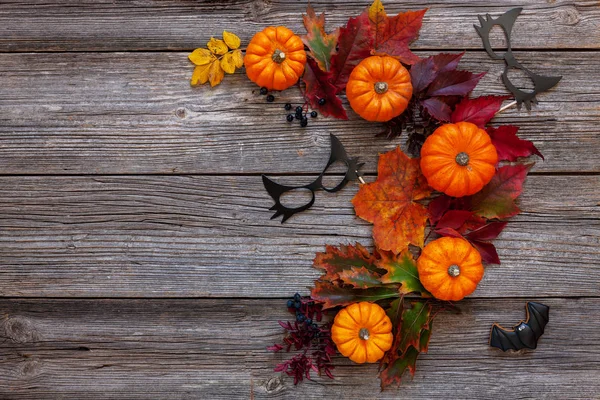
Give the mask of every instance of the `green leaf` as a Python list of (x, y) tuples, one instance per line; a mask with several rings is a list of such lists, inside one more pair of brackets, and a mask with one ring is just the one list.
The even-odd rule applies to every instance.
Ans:
[(311, 292), (312, 298), (317, 301), (323, 302), (323, 309), (326, 309), (338, 306), (344, 306), (352, 303), (364, 301), (372, 302), (384, 299), (398, 297), (400, 296), (397, 285), (389, 285), (366, 289), (359, 289), (348, 287), (341, 287), (330, 282), (316, 281), (314, 287)]
[(405, 372), (408, 369), (413, 376), (416, 368), (416, 361), (419, 353), (412, 345), (405, 353), (386, 366), (386, 368), (380, 372), (381, 388), (383, 390), (388, 386), (392, 384), (400, 385), (401, 383), (402, 376)]
[(319, 16), (316, 15), (314, 10), (310, 4), (307, 6), (307, 14), (302, 16), (307, 33), (301, 37), (305, 45), (309, 47), (311, 56), (317, 61), (319, 68), (324, 71), (328, 71), (330, 67), (332, 55), (336, 53), (336, 49), (339, 33), (339, 28), (329, 35), (325, 31), (325, 14), (323, 13)]
[(416, 263), (408, 250), (406, 250), (396, 257), (390, 252), (381, 252), (381, 259), (376, 261), (376, 266), (388, 272), (380, 278), (382, 283), (398, 283), (402, 285), (400, 291), (404, 294), (408, 294), (414, 292), (419, 292), (428, 296), (429, 294), (420, 282)]
[(430, 330), (429, 324), (431, 311), (431, 305), (425, 301), (418, 301), (413, 303), (412, 304), (412, 308), (405, 310), (402, 316), (402, 325), (400, 335), (402, 339), (397, 348), (402, 353), (406, 351), (410, 345), (419, 350), (421, 350), (422, 346), (420, 341), (423, 330)]
[(383, 286), (379, 276), (370, 271), (364, 267), (359, 268), (353, 267), (351, 269), (340, 272), (339, 275), (342, 282), (346, 284), (351, 285), (356, 288), (366, 289), (370, 287)]

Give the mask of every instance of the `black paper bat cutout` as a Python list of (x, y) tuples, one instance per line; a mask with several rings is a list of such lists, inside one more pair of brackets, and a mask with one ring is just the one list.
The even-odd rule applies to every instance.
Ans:
[[(271, 219), (277, 218), (282, 215), (282, 223), (295, 214), (306, 210), (314, 204), (316, 190), (322, 189), (330, 193), (336, 192), (342, 189), (348, 182), (359, 178), (358, 169), (364, 165), (364, 163), (358, 163), (358, 158), (350, 158), (347, 154), (344, 147), (335, 135), (330, 134), (331, 146), (331, 151), (329, 159), (323, 171), (315, 180), (309, 184), (302, 186), (288, 186), (279, 184), (262, 174), (263, 186), (276, 203), (269, 209), (275, 211)], [(348, 167), (345, 176), (339, 184), (333, 188), (328, 188), (323, 185), (323, 177), (327, 170), (337, 161), (343, 162)], [(309, 190), (312, 195), (311, 200), (307, 203), (301, 206), (294, 208), (287, 207), (282, 204), (280, 200), (281, 196), (287, 192), (300, 189)]]
[(527, 317), (525, 321), (521, 321), (510, 330), (502, 327), (498, 324), (494, 323), (491, 329), (490, 340), (489, 342), (490, 346), (499, 348), (503, 351), (512, 350), (520, 350), (524, 348), (536, 349), (538, 340), (544, 332), (544, 329), (549, 320), (549, 307), (540, 303), (532, 302), (526, 302), (526, 309)]
[[(562, 77), (547, 77), (536, 74), (521, 65), (514, 57), (511, 47), (511, 34), (514, 23), (521, 12), (523, 8), (516, 8), (511, 10), (494, 20), (488, 13), (485, 20), (482, 16), (478, 16), (481, 26), (474, 25), (477, 32), (481, 37), (485, 48), (489, 56), (494, 59), (499, 60), (504, 59), (506, 63), (505, 69), (502, 75), (502, 81), (510, 92), (514, 95), (517, 102), (517, 106), (520, 110), (522, 104), (524, 103), (527, 109), (531, 111), (531, 104), (537, 103), (536, 95), (548, 90), (553, 87), (560, 81)], [(498, 25), (502, 27), (507, 41), (507, 50), (502, 56), (497, 54), (491, 47), (489, 35), (491, 30), (494, 25)], [(517, 69), (522, 71), (532, 80), (534, 88), (533, 92), (526, 92), (516, 87), (510, 80), (508, 74), (511, 69)]]

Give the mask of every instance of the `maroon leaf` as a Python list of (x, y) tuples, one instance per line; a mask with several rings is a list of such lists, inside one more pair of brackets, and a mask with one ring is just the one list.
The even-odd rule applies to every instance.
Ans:
[(372, 34), (367, 10), (355, 18), (350, 18), (347, 23), (346, 27), (341, 27), (338, 42), (338, 52), (331, 58), (331, 81), (339, 93), (344, 90), (350, 74), (356, 65), (363, 59), (370, 56), (370, 53), (373, 46), (374, 38)]
[(428, 206), (429, 218), (431, 224), (435, 226), (438, 222), (450, 207), (452, 203), (452, 198), (444, 194), (442, 194), (431, 201)]
[(446, 237), (463, 238), (463, 236), (453, 228), (445, 227), (446, 228), (436, 229), (435, 232), (440, 235)]
[(421, 103), (423, 106), (432, 117), (441, 122), (446, 122), (450, 121), (451, 117), (452, 111), (451, 107), (439, 97), (432, 97), (425, 100)]
[(468, 95), (475, 87), (479, 81), (486, 73), (474, 74), (468, 71), (456, 70), (452, 71), (445, 71), (439, 74), (428, 90), (428, 96), (447, 96), (451, 95), (464, 96)]
[(465, 99), (457, 105), (452, 115), (451, 120), (454, 123), (464, 121), (473, 123), (482, 128), (491, 120), (501, 107), (503, 101), (510, 98), (510, 96), (486, 96), (470, 99)]
[(436, 225), (436, 229), (451, 228), (457, 230), (470, 218), (472, 217), (473, 213), (472, 211), (456, 210), (451, 210), (446, 212)]
[(488, 126), (487, 131), (498, 153), (499, 160), (515, 161), (520, 157), (527, 157), (535, 154), (544, 159), (543, 155), (539, 151), (532, 142), (518, 138), (516, 134), (519, 128), (515, 126), (501, 126), (497, 128), (489, 127)]
[(475, 240), (471, 240), (470, 242), (478, 251), (482, 257), (482, 261), (491, 264), (501, 264), (495, 247), (492, 243), (479, 241)]
[[(340, 99), (336, 95), (337, 90), (331, 82), (331, 73), (320, 69), (316, 61), (307, 56), (307, 62), (303, 78), (306, 85), (306, 89), (304, 94), (305, 98), (310, 104), (313, 109), (318, 109), (323, 116), (332, 116), (339, 119), (347, 120), (348, 118), (345, 110)], [(318, 104), (320, 99), (326, 99), (323, 105)]]
[(460, 60), (464, 54), (464, 52), (459, 54), (443, 54), (443, 53), (428, 57), (420, 60), (411, 67), (410, 71), (413, 88), (413, 93), (419, 93), (425, 90), (441, 72), (450, 71), (455, 70)]
[(507, 224), (507, 222), (491, 222), (478, 229), (469, 232), (466, 236), (467, 239), (477, 241), (487, 241), (496, 239), (499, 234), (500, 234)]

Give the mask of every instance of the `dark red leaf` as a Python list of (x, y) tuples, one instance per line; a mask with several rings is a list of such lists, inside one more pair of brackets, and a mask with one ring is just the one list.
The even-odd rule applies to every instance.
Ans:
[(430, 96), (447, 96), (451, 95), (464, 96), (468, 95), (475, 87), (479, 81), (486, 73), (474, 74), (468, 71), (458, 70), (446, 71), (439, 73), (436, 79), (430, 86), (427, 93)]
[(422, 105), (432, 117), (441, 122), (449, 122), (451, 118), (452, 110), (450, 106), (440, 97), (432, 97), (422, 101)]
[(416, 11), (408, 11), (397, 15), (391, 18), (387, 18), (383, 24), (379, 24), (379, 29), (376, 30), (376, 42), (375, 44), (377, 53), (384, 53), (397, 58), (402, 62), (406, 64), (413, 64), (419, 61), (419, 57), (412, 53), (408, 47), (410, 43), (417, 39), (422, 23), (423, 17), (427, 9)]
[(457, 105), (451, 117), (451, 122), (455, 123), (463, 121), (471, 122), (482, 128), (491, 120), (500, 108), (503, 101), (510, 98), (510, 96), (486, 96), (470, 99), (465, 99)]
[(500, 234), (507, 224), (507, 222), (491, 222), (480, 228), (472, 231), (467, 234), (466, 238), (470, 240), (485, 241), (494, 240)]
[(450, 207), (452, 203), (452, 198), (444, 194), (442, 194), (431, 201), (428, 206), (429, 218), (431, 224), (436, 225), (437, 223)]
[[(339, 119), (347, 120), (348, 118), (345, 110), (340, 99), (336, 95), (337, 90), (331, 82), (331, 73), (320, 69), (316, 61), (307, 56), (307, 62), (303, 78), (306, 85), (305, 93), (304, 94), (305, 98), (310, 104), (313, 109), (318, 109), (323, 116), (332, 116)], [(320, 99), (326, 99), (323, 105), (318, 104)]]
[(472, 211), (456, 210), (451, 210), (446, 212), (436, 225), (436, 229), (451, 228), (457, 230), (470, 218), (474, 215)]
[(450, 71), (455, 70), (460, 60), (464, 54), (464, 52), (459, 54), (439, 54), (422, 59), (421, 59), (411, 67), (410, 71), (413, 88), (413, 94), (419, 93), (425, 90), (430, 85), (440, 72)]
[(435, 232), (440, 235), (446, 237), (463, 238), (463, 236), (453, 228), (445, 227), (447, 228), (436, 229)]
[(519, 128), (515, 126), (501, 126), (497, 128), (489, 127), (488, 126), (487, 131), (498, 153), (499, 160), (515, 161), (520, 157), (527, 157), (535, 154), (544, 159), (543, 155), (539, 151), (531, 141), (520, 139), (516, 134)]
[(356, 65), (363, 59), (370, 56), (371, 50), (373, 46), (374, 38), (372, 34), (367, 10), (355, 18), (350, 18), (347, 23), (346, 27), (340, 28), (340, 35), (338, 41), (338, 52), (331, 58), (331, 81), (339, 93), (344, 90), (350, 74)]
[(491, 264), (501, 264), (495, 247), (492, 243), (473, 240), (469, 241), (478, 251), (482, 257), (482, 261)]

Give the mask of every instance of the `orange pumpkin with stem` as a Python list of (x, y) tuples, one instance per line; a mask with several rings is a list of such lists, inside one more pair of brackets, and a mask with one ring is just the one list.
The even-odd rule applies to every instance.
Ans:
[(373, 363), (381, 359), (386, 351), (390, 349), (393, 341), (392, 326), (391, 320), (386, 314), (383, 308), (374, 303), (364, 302), (355, 303), (339, 311), (334, 320), (331, 330), (331, 337), (341, 354), (349, 358), (356, 363)]
[(483, 276), (484, 270), (479, 252), (465, 239), (448, 237), (442, 237), (428, 244), (423, 250), (417, 262), (419, 278), (423, 286), (436, 298), (442, 300), (457, 301), (472, 293), (476, 288)]
[(497, 152), (486, 131), (469, 122), (459, 122), (455, 124), (446, 124), (439, 127), (426, 139), (421, 150), (421, 169), (431, 187), (450, 196), (460, 197), (474, 194), (481, 190), (493, 177), (498, 159)]
[(306, 54), (302, 40), (289, 29), (283, 26), (268, 27), (254, 35), (247, 48), (244, 60), (247, 76), (259, 86), (275, 90), (283, 90), (295, 84), (303, 73), (306, 60)]
[(353, 69), (346, 86), (346, 94), (353, 110), (363, 118), (369, 121), (385, 122), (401, 114), (407, 107), (413, 92), (410, 74), (406, 68), (396, 59), (388, 56), (372, 56), (363, 60)]

